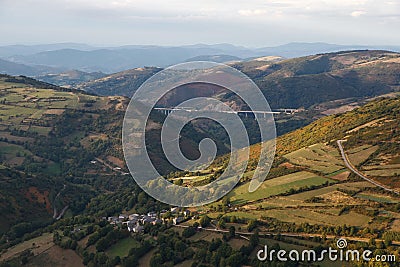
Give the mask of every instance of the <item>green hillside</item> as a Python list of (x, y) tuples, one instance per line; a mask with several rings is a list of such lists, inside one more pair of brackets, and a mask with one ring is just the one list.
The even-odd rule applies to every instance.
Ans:
[[(4, 75), (0, 77), (0, 169), (1, 197), (0, 208), (3, 218), (0, 233), (8, 230), (13, 224), (40, 219), (46, 222), (51, 222), (52, 217), (57, 218), (64, 207), (68, 206), (66, 216), (82, 213), (91, 198), (102, 193), (115, 191), (128, 181), (132, 181), (124, 162), (121, 141), (122, 122), (128, 99), (124, 97), (100, 97), (81, 91), (66, 89), (24, 77), (15, 77)], [(176, 169), (166, 161), (159, 144), (161, 127), (156, 126), (165, 118), (160, 114), (154, 113), (149, 123), (154, 126), (149, 128), (147, 134), (151, 140), (148, 147), (151, 158), (156, 164), (159, 171), (166, 174)], [(189, 126), (183, 130), (181, 142), (185, 147), (185, 155), (194, 158), (198, 156), (197, 142), (206, 137), (214, 138), (205, 132), (200, 132)], [(227, 153), (223, 142), (219, 142), (219, 147), (224, 148), (218, 153)]]
[[(229, 221), (234, 218), (239, 221), (255, 220), (270, 223), (272, 219), (285, 223), (318, 225), (326, 227), (342, 225), (369, 228), (379, 231), (399, 231), (400, 196), (392, 191), (400, 191), (400, 97), (380, 98), (344, 114), (327, 116), (316, 121), (307, 126), (277, 138), (277, 155), (265, 182), (255, 192), (249, 193), (249, 182), (253, 174), (260, 148), (259, 144), (251, 146), (250, 165), (237, 187), (220, 201), (200, 210), (217, 221), (222, 219)], [(171, 181), (181, 180), (184, 186), (197, 186), (218, 179), (228, 161), (228, 156), (224, 156), (216, 160), (209, 170), (195, 173), (176, 173), (170, 177)], [(337, 140), (345, 140), (343, 144), (345, 152), (351, 164), (363, 175), (381, 186), (381, 187), (353, 173), (345, 164), (338, 147)], [(380, 214), (379, 218), (373, 214)]]

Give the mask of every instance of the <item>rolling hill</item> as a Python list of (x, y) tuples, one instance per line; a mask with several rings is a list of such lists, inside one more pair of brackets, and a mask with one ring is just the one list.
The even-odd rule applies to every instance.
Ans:
[(50, 73), (57, 73), (63, 71), (63, 69), (59, 68), (54, 68), (46, 66), (40, 65), (33, 65), (31, 66), (0, 59), (0, 73), (3, 74), (16, 75), (33, 76), (42, 75)]
[[(100, 193), (111, 192), (132, 181), (125, 166), (121, 143), (121, 131), (124, 112), (129, 100), (124, 97), (103, 97), (92, 95), (82, 91), (63, 88), (29, 78), (0, 75), (0, 181), (1, 185), (0, 212), (3, 216), (0, 232), (8, 231), (11, 226), (26, 222), (30, 225), (27, 229), (31, 229), (63, 216), (63, 208), (70, 216), (82, 212), (89, 200)], [(150, 119), (147, 133), (151, 139), (149, 149), (150, 158), (155, 162), (159, 171), (166, 174), (176, 169), (166, 161), (157, 144), (160, 137), (160, 123), (164, 118), (163, 114), (154, 113)], [(206, 137), (214, 138), (209, 134), (190, 126), (184, 129), (181, 140), (185, 155), (195, 159), (198, 155), (198, 141)], [(219, 147), (224, 149), (224, 143), (219, 141)], [(226, 149), (218, 153), (226, 153)]]
[[(362, 242), (373, 248), (385, 249), (385, 253), (397, 251), (395, 244), (400, 230), (400, 197), (393, 192), (383, 189), (351, 172), (343, 161), (336, 141), (343, 140), (344, 151), (352, 165), (369, 178), (391, 189), (400, 189), (399, 162), (400, 97), (396, 96), (375, 99), (346, 113), (327, 116), (277, 139), (277, 155), (267, 179), (257, 191), (250, 193), (248, 187), (259, 145), (252, 146), (250, 166), (238, 186), (220, 201), (189, 211), (194, 214), (186, 217), (180, 225), (174, 226), (171, 216), (184, 216), (165, 211), (170, 208), (149, 197), (125, 174), (126, 168), (122, 157), (120, 134), (123, 111), (129, 99), (122, 97), (103, 97), (76, 90), (62, 88), (28, 78), (2, 75), (0, 81), (0, 150), (1, 154), (0, 177), (0, 212), (3, 217), (0, 227), (3, 234), (0, 239), (1, 259), (13, 263), (27, 262), (33, 266), (42, 262), (57, 261), (57, 255), (68, 252), (66, 259), (93, 266), (122, 264), (127, 266), (148, 265), (164, 255), (164, 250), (185, 264), (202, 262), (205, 254), (212, 267), (212, 252), (226, 249), (226, 259), (233, 262), (233, 257), (240, 259), (243, 264), (257, 263), (252, 255), (258, 245), (304, 248), (327, 246), (333, 247), (337, 236), (345, 236), (353, 247)], [(160, 213), (168, 223), (155, 225), (145, 224), (142, 234), (128, 233), (124, 226), (107, 222), (107, 217), (122, 214), (147, 214), (153, 211)], [(185, 186), (197, 186), (218, 178), (227, 156), (220, 156), (208, 170), (195, 173), (171, 172), (167, 179)], [(184, 131), (185, 148), (189, 154), (200, 139), (208, 136), (194, 126)], [(156, 112), (151, 118), (150, 135), (154, 146), (157, 142), (157, 128), (164, 117)], [(159, 151), (152, 148), (152, 154), (159, 156)], [(163, 159), (158, 156), (159, 163), (163, 164)]]
[[(400, 54), (386, 51), (349, 51), (326, 54), (322, 54), (292, 59), (283, 60), (278, 57), (267, 57), (231, 64), (236, 68), (248, 75), (260, 88), (273, 108), (298, 108), (302, 107), (309, 108), (314, 105), (329, 101), (348, 98), (359, 98), (375, 96), (398, 90), (400, 83), (400, 78), (398, 74), (400, 69)], [(118, 73), (80, 85), (80, 89), (104, 95), (118, 95), (132, 96), (140, 84), (160, 69), (150, 68), (132, 70)]]
[(90, 81), (99, 79), (105, 76), (106, 76), (106, 74), (99, 72), (91, 72), (93, 73), (84, 72), (76, 70), (71, 70), (73, 71), (67, 71), (59, 73), (59, 72), (55, 73), (51, 73), (43, 75), (36, 75), (35, 78), (41, 81), (42, 81), (60, 86), (71, 88), (72, 88), (79, 84)]
[[(232, 66), (247, 74), (259, 87), (266, 97), (272, 109), (290, 108), (299, 109), (297, 113), (290, 115), (276, 116), (277, 130), (279, 135), (292, 131), (326, 115), (347, 111), (363, 104), (369, 98), (399, 90), (400, 80), (400, 54), (386, 51), (368, 51), (350, 51), (316, 55), (292, 59), (284, 59), (280, 57), (261, 57), (246, 61), (232, 63)], [(78, 85), (77, 88), (102, 95), (122, 95), (130, 97), (143, 82), (161, 69), (157, 68), (140, 68), (118, 73)], [(217, 90), (214, 96), (230, 105), (235, 103), (234, 109), (245, 109), (244, 104), (236, 105), (241, 102), (231, 94)], [(189, 98), (199, 94), (189, 90), (184, 94)], [(202, 96), (213, 96), (212, 92), (203, 91)], [(175, 103), (163, 103), (168, 107)]]
[(139, 88), (140, 85), (153, 75), (161, 70), (160, 68), (150, 67), (146, 67), (144, 68), (138, 68), (120, 72), (97, 79), (79, 84), (76, 87), (82, 90), (93, 93), (106, 96), (119, 95), (124, 96), (131, 97), (135, 91)]

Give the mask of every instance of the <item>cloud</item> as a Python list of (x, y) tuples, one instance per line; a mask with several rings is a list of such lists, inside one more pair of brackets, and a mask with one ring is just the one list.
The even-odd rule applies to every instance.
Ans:
[(238, 14), (242, 16), (257, 16), (264, 15), (268, 13), (267, 10), (263, 9), (253, 9), (255, 10), (247, 9), (243, 9), (238, 11)]
[[(36, 42), (43, 40), (52, 40), (58, 36), (58, 40), (66, 41), (77, 40), (84, 42), (94, 40), (99, 43), (111, 40), (128, 43), (162, 43), (182, 40), (187, 43), (198, 42), (231, 42), (240, 44), (261, 45), (298, 41), (317, 41), (332, 42), (361, 43), (365, 41), (399, 43), (400, 39), (396, 33), (400, 20), (400, 0), (253, 0), (249, 1), (237, 0), (87, 0), (0, 0), (0, 34), (3, 38), (0, 42), (31, 39)], [(371, 36), (372, 29), (376, 36)]]
[(354, 10), (351, 14), (351, 16), (356, 18), (364, 15), (368, 13), (367, 12), (359, 10), (355, 11)]

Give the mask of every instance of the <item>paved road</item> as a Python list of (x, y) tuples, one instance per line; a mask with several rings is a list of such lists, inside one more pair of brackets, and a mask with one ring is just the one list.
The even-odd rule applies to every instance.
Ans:
[(57, 217), (56, 220), (60, 220), (62, 218), (66, 211), (69, 207), (69, 205), (68, 205), (66, 206), (65, 206)]
[(344, 149), (342, 143), (346, 141), (347, 140), (338, 140), (337, 143), (341, 153), (342, 157), (347, 168), (348, 168), (357, 175), (363, 179), (385, 190), (393, 193), (400, 194), (399, 192), (386, 186), (379, 183), (365, 176), (359, 171), (355, 168), (349, 160), (348, 157), (344, 151)]
[(57, 219), (58, 221), (57, 213), (56, 202), (63, 190), (65, 190), (66, 186), (64, 183), (63, 187), (56, 196), (53, 202), (54, 203), (53, 206), (54, 204), (53, 213), (53, 219)]

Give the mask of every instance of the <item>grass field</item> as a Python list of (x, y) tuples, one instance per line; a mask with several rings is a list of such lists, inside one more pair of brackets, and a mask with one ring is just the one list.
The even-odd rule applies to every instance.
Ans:
[(292, 195), (287, 197), (288, 199), (293, 200), (297, 200), (304, 201), (312, 198), (318, 196), (336, 191), (337, 187), (335, 184), (334, 186), (324, 187), (324, 188), (308, 191), (297, 194)]
[(322, 205), (319, 203), (306, 203), (300, 200), (292, 199), (288, 197), (277, 197), (275, 198), (269, 199), (263, 202), (252, 205), (249, 205), (249, 207), (257, 208), (261, 206), (263, 208), (269, 208), (267, 209), (274, 208), (281, 208), (285, 207), (288, 208), (302, 206), (308, 206), (312, 207), (318, 205)]
[(141, 245), (137, 241), (129, 237), (119, 241), (108, 249), (106, 252), (109, 257), (113, 258), (117, 256), (122, 257), (120, 258), (126, 257), (129, 253), (130, 249), (139, 247)]
[[(47, 114), (47, 110), (54, 110), (68, 108), (85, 108), (85, 102), (90, 101), (97, 101), (102, 103), (95, 102), (96, 108), (102, 108), (106, 105), (107, 99), (78, 93), (56, 91), (51, 89), (34, 89), (26, 87), (28, 88), (17, 88), (7, 89), (0, 98), (0, 119), (7, 120), (15, 118), (23, 118), (40, 119), (43, 114)], [(7, 83), (1, 83), (2, 87), (6, 86)], [(58, 112), (57, 115), (61, 115)]]
[[(321, 206), (333, 204), (328, 202), (316, 203), (310, 203), (305, 201), (316, 197), (321, 197), (325, 198), (334, 197), (338, 195), (338, 189), (361, 192), (364, 188), (371, 188), (375, 186), (371, 184), (366, 182), (351, 182), (349, 183), (337, 184), (317, 189), (295, 194), (289, 196), (285, 196), (273, 198), (267, 200), (263, 202), (252, 205), (248, 205), (248, 207), (257, 208), (261, 206), (263, 208), (279, 208), (288, 207), (286, 208), (302, 206), (300, 207), (309, 206), (307, 207)], [(346, 204), (350, 205), (355, 204), (353, 205), (360, 204), (355, 200)], [(345, 200), (343, 195), (342, 200)]]
[(151, 251), (147, 253), (142, 257), (139, 260), (139, 266), (150, 266), (150, 263), (151, 259), (155, 253), (156, 251), (156, 249), (152, 249)]
[(8, 158), (11, 158), (16, 157), (18, 153), (22, 155), (24, 154), (31, 155), (31, 152), (25, 149), (21, 146), (7, 143), (3, 142), (0, 142), (0, 155), (4, 155)]
[(75, 251), (68, 249), (63, 249), (57, 246), (53, 246), (48, 250), (41, 254), (33, 258), (28, 264), (23, 266), (33, 267), (40, 266), (64, 267), (71, 267), (69, 266), (78, 267), (83, 267), (82, 259)]
[[(357, 213), (352, 211), (339, 216), (340, 208), (333, 208), (325, 209), (309, 207), (308, 208), (302, 207), (300, 208), (280, 208), (264, 210), (254, 210), (230, 212), (223, 215), (229, 217), (234, 216), (238, 218), (251, 219), (259, 219), (263, 217), (275, 218), (280, 221), (294, 223), (298, 224), (305, 223), (316, 225), (329, 225), (333, 226), (347, 224), (345, 225), (366, 227), (372, 219), (371, 217)], [(216, 218), (222, 213), (211, 213), (208, 215), (212, 218)]]
[(243, 203), (260, 199), (262, 199), (277, 195), (290, 191), (292, 189), (298, 189), (302, 187), (316, 186), (321, 185), (327, 182), (333, 183), (336, 181), (322, 177), (316, 176), (315, 174), (308, 172), (298, 172), (292, 174), (280, 177), (265, 181), (260, 187), (259, 189), (252, 193), (248, 192), (248, 184), (242, 185), (236, 188), (228, 195), (235, 204)]
[(338, 216), (321, 212), (320, 210), (302, 209), (283, 209), (281, 210), (270, 210), (264, 211), (264, 216), (269, 217), (275, 218), (281, 221), (294, 223), (298, 224), (305, 223), (315, 224), (332, 225), (342, 225), (344, 224), (352, 226), (367, 226), (371, 218), (367, 216), (353, 212), (349, 212), (349, 213)]
[(208, 241), (212, 241), (212, 239), (222, 238), (222, 234), (217, 232), (201, 231), (202, 232), (197, 232), (196, 234), (189, 238), (189, 240), (194, 241), (204, 240)]
[(383, 170), (390, 169), (388, 170), (393, 169), (400, 169), (400, 164), (388, 164), (386, 165), (374, 165), (364, 166), (363, 165), (362, 170)]
[(317, 171), (326, 174), (330, 174), (338, 171), (344, 169), (344, 165), (339, 153), (336, 148), (331, 147), (324, 144), (316, 144), (309, 147), (303, 148), (291, 153), (284, 156), (286, 158), (292, 163), (301, 166), (307, 167), (311, 170)]
[(233, 246), (231, 247), (237, 250), (241, 250), (239, 249), (243, 246), (247, 246), (249, 243), (248, 241), (240, 238), (233, 238), (228, 241), (229, 245)]
[(400, 175), (400, 168), (396, 169), (386, 169), (376, 170), (364, 171), (364, 175), (365, 174), (368, 176), (380, 176), (387, 177)]
[(356, 166), (362, 163), (368, 159), (370, 155), (374, 153), (378, 148), (378, 146), (373, 146), (365, 145), (360, 147), (346, 151), (349, 159), (352, 164)]
[(1, 253), (0, 257), (0, 261), (3, 261), (11, 258), (28, 249), (31, 249), (34, 254), (35, 255), (39, 254), (53, 246), (54, 246), (53, 239), (53, 234), (51, 233), (46, 233), (38, 237), (28, 240), (8, 249), (4, 252)]
[(397, 203), (400, 201), (388, 196), (380, 195), (376, 194), (360, 193), (355, 196), (362, 199), (364, 199), (380, 203)]
[(47, 136), (50, 131), (51, 131), (51, 127), (34, 126), (31, 126), (29, 129), (30, 132), (35, 132), (41, 135)]
[(47, 173), (45, 174), (54, 175), (58, 175), (61, 171), (61, 169), (60, 164), (56, 163), (50, 163), (44, 171)]

